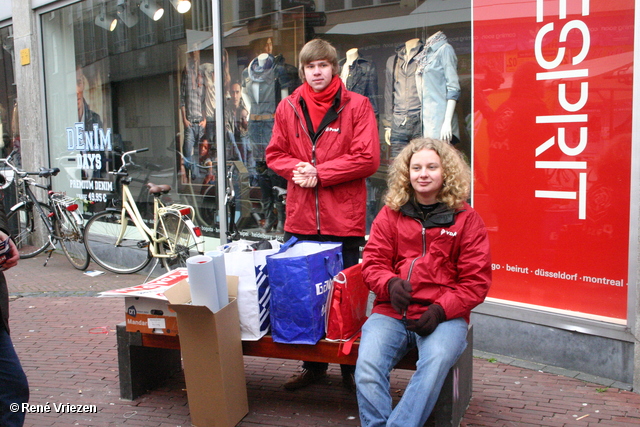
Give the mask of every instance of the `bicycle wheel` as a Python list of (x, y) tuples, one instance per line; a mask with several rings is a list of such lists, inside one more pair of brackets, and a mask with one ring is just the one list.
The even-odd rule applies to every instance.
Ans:
[(160, 246), (160, 253), (170, 256), (161, 258), (164, 267), (169, 270), (181, 267), (186, 267), (186, 261), (189, 257), (194, 256), (199, 254), (196, 243), (197, 239), (192, 230), (180, 216), (172, 212), (166, 212), (160, 216), (158, 227), (158, 234), (166, 239), (165, 243)]
[[(10, 213), (7, 219), (12, 237), (18, 249), (21, 259), (31, 258), (41, 253), (51, 245), (51, 243), (48, 238), (48, 231), (47, 227), (34, 204), (25, 204), (18, 209)], [(49, 215), (51, 211), (48, 205), (38, 202), (45, 215)], [(41, 231), (36, 234), (36, 230)]]
[(56, 216), (55, 225), (55, 229), (56, 235), (66, 256), (75, 269), (84, 270), (88, 267), (90, 261), (90, 257), (84, 244), (83, 230), (83, 226), (77, 223), (74, 214), (62, 208), (60, 214)]
[[(87, 250), (92, 259), (100, 266), (114, 273), (126, 274), (137, 272), (146, 266), (150, 262), (149, 242), (145, 235), (141, 234), (128, 213), (123, 219), (120, 211), (105, 211), (95, 215), (87, 222), (84, 232), (84, 242)], [(123, 238), (120, 244), (116, 245), (117, 240), (121, 232), (124, 220), (125, 230)]]

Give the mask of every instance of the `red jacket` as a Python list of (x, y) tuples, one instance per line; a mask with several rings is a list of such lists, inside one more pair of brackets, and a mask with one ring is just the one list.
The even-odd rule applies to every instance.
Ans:
[(376, 295), (373, 312), (400, 319), (402, 315), (396, 312), (391, 305), (387, 284), (392, 277), (399, 277), (409, 281), (412, 286), (412, 301), (407, 311), (407, 318), (418, 319), (432, 302), (442, 306), (448, 319), (463, 317), (468, 323), (471, 310), (485, 299), (491, 283), (492, 274), (488, 235), (484, 224), (478, 213), (466, 203), (462, 208), (454, 211), (441, 204), (426, 220), (413, 204), (407, 203), (398, 213), (385, 205), (374, 221), (369, 239), (363, 254), (363, 277), (370, 288)]
[[(365, 178), (376, 172), (379, 165), (379, 139), (377, 122), (368, 98), (347, 90), (341, 82), (340, 100), (336, 106), (337, 118), (320, 131), (314, 144), (307, 129), (307, 124), (300, 103), (300, 88), (281, 102), (277, 107), (272, 137), (266, 151), (267, 166), (288, 180), (285, 230), (291, 233), (343, 236), (365, 236), (366, 194)], [(299, 162), (309, 162), (317, 167), (318, 185), (313, 188), (303, 188), (292, 182), (293, 170)]]

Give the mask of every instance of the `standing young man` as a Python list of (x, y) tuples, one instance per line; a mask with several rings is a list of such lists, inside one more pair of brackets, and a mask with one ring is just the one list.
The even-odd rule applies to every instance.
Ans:
[[(338, 75), (339, 69), (336, 49), (325, 40), (313, 39), (301, 49), (299, 71), (304, 83), (277, 106), (272, 137), (266, 151), (266, 160), (269, 168), (288, 180), (285, 231), (285, 241), (293, 236), (305, 240), (342, 242), (344, 268), (359, 263), (359, 249), (364, 243), (366, 216), (366, 178), (377, 171), (380, 160), (379, 136), (374, 111), (368, 98), (347, 90)], [(284, 384), (286, 389), (294, 390), (316, 382), (326, 375), (327, 363), (304, 362), (302, 373)], [(343, 385), (350, 390), (354, 389), (353, 366), (342, 364)]]

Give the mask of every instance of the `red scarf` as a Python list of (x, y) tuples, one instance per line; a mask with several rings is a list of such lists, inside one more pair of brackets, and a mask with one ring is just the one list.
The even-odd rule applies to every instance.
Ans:
[(301, 96), (305, 101), (310, 118), (315, 132), (329, 109), (333, 104), (336, 95), (341, 85), (341, 79), (335, 74), (329, 84), (323, 91), (317, 93), (316, 94), (306, 81), (301, 88)]

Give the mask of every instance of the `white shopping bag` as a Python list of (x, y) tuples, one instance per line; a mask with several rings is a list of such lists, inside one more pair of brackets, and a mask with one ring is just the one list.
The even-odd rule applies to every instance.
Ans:
[(268, 332), (270, 327), (270, 313), (269, 309), (270, 299), (270, 291), (268, 278), (266, 256), (277, 253), (281, 245), (277, 240), (270, 240), (271, 249), (254, 250), (252, 246), (258, 242), (244, 240), (239, 240), (220, 246), (219, 250), (224, 252), (226, 274), (239, 277), (237, 299), (239, 314), (242, 340), (251, 341), (257, 341)]

